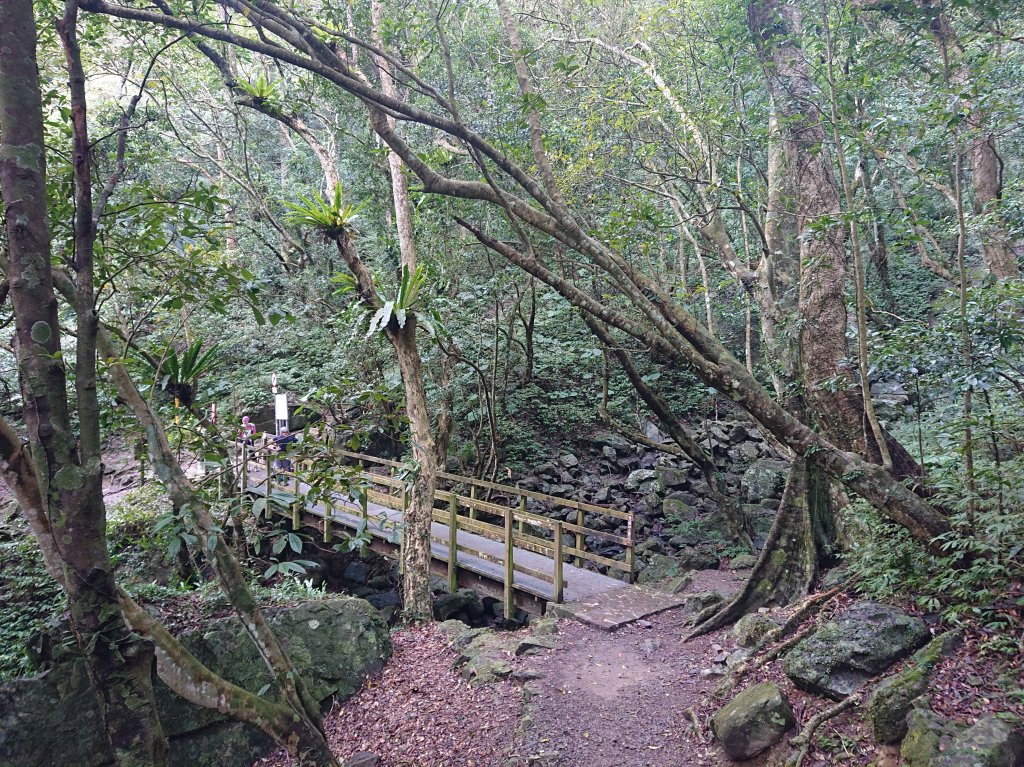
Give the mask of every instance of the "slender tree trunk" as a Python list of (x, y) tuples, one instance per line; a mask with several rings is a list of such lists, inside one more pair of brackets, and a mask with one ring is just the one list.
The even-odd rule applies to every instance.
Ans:
[(686, 432), (682, 423), (673, 413), (670, 406), (648, 386), (636, 368), (628, 352), (617, 343), (602, 323), (588, 314), (582, 313), (583, 320), (592, 333), (601, 341), (605, 349), (614, 355), (636, 391), (665, 428), (669, 435), (692, 463), (698, 467), (708, 484), (711, 497), (718, 506), (735, 541), (753, 549), (753, 544), (741, 512), (736, 503), (728, 497), (723, 475), (715, 464), (713, 458)]

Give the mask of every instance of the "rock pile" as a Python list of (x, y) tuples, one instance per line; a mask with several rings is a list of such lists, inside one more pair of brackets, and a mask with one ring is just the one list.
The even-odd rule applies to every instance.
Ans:
[[(682, 567), (700, 569), (718, 566), (718, 551), (729, 542), (729, 531), (719, 506), (710, 498), (709, 487), (697, 467), (687, 461), (635, 443), (613, 432), (601, 431), (582, 439), (583, 448), (574, 453), (564, 452), (535, 467), (532, 473), (516, 482), (520, 487), (564, 498), (608, 506), (636, 513), (635, 533), (641, 558), (638, 570), (645, 565), (650, 554), (665, 554), (683, 560)], [(725, 419), (709, 423), (694, 435), (715, 459), (723, 474), (728, 496), (738, 499), (755, 532), (755, 544), (762, 545), (778, 508), (789, 465), (779, 457), (750, 423), (736, 419)], [(623, 536), (627, 530), (623, 520), (587, 515), (586, 525)], [(587, 539), (587, 549), (606, 557), (622, 559), (622, 547), (596, 538)], [(552, 508), (532, 500), (528, 510), (576, 522), (576, 510)], [(652, 424), (645, 425), (646, 437), (663, 444), (670, 440)]]

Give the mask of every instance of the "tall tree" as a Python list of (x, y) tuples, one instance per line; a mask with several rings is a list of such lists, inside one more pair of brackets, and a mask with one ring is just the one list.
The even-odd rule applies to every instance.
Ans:
[(31, 0), (14, 0), (0, 5), (0, 191), (5, 202), (8, 276), (15, 317), (15, 342), (29, 438), (28, 452), (7, 423), (3, 423), (3, 473), (28, 518), (50, 569), (68, 594), (72, 627), (97, 695), (104, 729), (119, 767), (166, 764), (166, 743), (155, 708), (151, 677), (153, 648), (130, 631), (120, 611), (105, 535), (106, 517), (102, 488), (102, 464), (95, 347), (99, 319), (94, 305), (92, 247), (93, 213), (88, 178), (89, 145), (85, 125), (84, 76), (78, 63), (75, 30), (77, 6), (70, 0), (59, 28), (67, 51), (75, 141), (72, 160), (76, 167), (75, 249), (70, 266), (76, 275), (73, 298), (77, 316), (74, 389), (78, 404), (79, 434), (72, 428), (56, 299), (51, 274), (51, 237), (48, 224), (43, 113), (36, 55), (37, 36)]

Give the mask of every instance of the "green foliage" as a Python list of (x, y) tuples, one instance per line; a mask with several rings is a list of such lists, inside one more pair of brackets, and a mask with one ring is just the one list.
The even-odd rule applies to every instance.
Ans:
[(344, 201), (342, 184), (335, 185), (332, 198), (326, 199), (318, 190), (309, 196), (299, 196), (299, 203), (286, 202), (285, 204), (289, 211), (288, 220), (293, 224), (310, 227), (320, 230), (327, 237), (332, 239), (352, 229), (362, 205), (354, 206)]
[[(857, 503), (851, 517), (856, 520), (854, 542), (847, 561), (861, 592), (873, 598), (884, 599), (899, 598), (909, 594), (922, 609), (940, 613), (945, 620), (955, 625), (970, 623), (983, 627), (989, 634), (988, 646), (1003, 652), (1020, 653), (1024, 596), (1020, 586), (1024, 581), (1024, 508), (985, 507), (975, 515), (972, 527), (962, 507), (953, 518), (954, 530), (940, 538), (943, 556), (932, 557), (900, 527), (883, 519), (865, 503)], [(963, 507), (961, 496), (952, 499)]]
[(34, 540), (18, 519), (10, 517), (0, 522), (0, 595), (0, 680), (24, 675), (32, 670), (25, 648), (31, 636), (42, 628), (52, 619), (63, 614), (66, 609), (66, 599), (62, 591), (46, 571), (41, 554)]

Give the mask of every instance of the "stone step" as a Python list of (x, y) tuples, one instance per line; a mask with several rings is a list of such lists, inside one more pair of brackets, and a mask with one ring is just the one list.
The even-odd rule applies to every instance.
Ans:
[(605, 631), (613, 631), (623, 626), (663, 611), (681, 606), (685, 603), (687, 595), (671, 594), (640, 586), (628, 585), (578, 602), (558, 604), (548, 603), (546, 615), (576, 620)]

